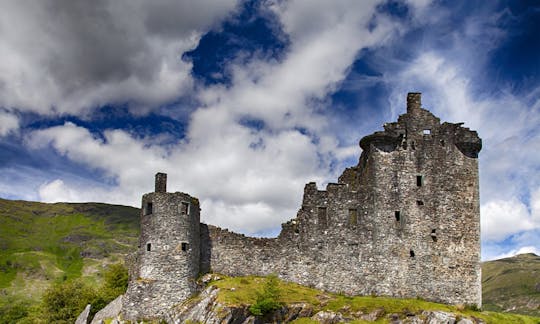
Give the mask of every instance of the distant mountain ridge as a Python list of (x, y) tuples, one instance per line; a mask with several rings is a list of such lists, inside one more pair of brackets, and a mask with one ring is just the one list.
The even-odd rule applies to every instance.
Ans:
[(527, 254), (521, 254), (513, 257), (484, 262), (482, 265), (483, 277), (482, 281), (483, 299), (483, 308), (488, 310), (517, 313), (538, 316), (540, 316), (540, 256), (531, 253)]

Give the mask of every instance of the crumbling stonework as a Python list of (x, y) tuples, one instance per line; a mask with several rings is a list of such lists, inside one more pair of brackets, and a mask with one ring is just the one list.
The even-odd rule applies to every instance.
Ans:
[[(451, 304), (481, 304), (479, 191), (477, 155), (481, 148), (481, 141), (476, 132), (457, 124), (444, 123), (421, 106), (420, 93), (409, 93), (407, 100), (407, 113), (400, 116), (397, 122), (384, 124), (384, 130), (365, 137), (360, 142), (362, 152), (358, 165), (344, 170), (337, 183), (328, 184), (325, 191), (319, 190), (314, 182), (305, 185), (303, 202), (296, 218), (282, 225), (282, 231), (277, 238), (251, 238), (199, 222), (199, 208), (197, 200), (186, 194), (157, 192), (143, 195), (141, 244), (124, 303), (127, 318), (152, 317), (196, 292), (194, 281), (198, 273), (212, 271), (232, 276), (253, 274), (260, 275), (276, 273), (280, 278), (329, 291), (366, 295), (372, 294), (399, 297), (418, 297)], [(188, 215), (182, 214), (181, 202), (189, 202), (191, 207)], [(141, 302), (145, 311), (135, 312), (131, 306)], [(157, 177), (156, 189), (165, 187), (162, 176)], [(182, 241), (191, 247), (187, 253), (181, 249)], [(156, 250), (146, 251), (147, 244), (151, 244)], [(155, 209), (148, 215), (148, 203)]]

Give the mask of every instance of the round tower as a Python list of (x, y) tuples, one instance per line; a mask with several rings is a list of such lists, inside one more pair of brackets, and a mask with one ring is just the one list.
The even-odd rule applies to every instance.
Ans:
[(142, 198), (141, 219), (141, 230), (136, 261), (131, 276), (125, 303), (126, 307), (131, 314), (126, 314), (128, 319), (146, 318), (160, 314), (176, 304), (188, 298), (197, 292), (196, 279), (199, 273), (200, 245), (200, 209), (198, 199), (181, 192), (170, 193), (166, 192), (167, 174), (157, 172), (155, 180), (155, 192), (145, 194)]

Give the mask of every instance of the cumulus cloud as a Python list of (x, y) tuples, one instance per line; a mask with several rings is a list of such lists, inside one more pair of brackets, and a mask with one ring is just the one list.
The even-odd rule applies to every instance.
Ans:
[(0, 110), (0, 136), (5, 136), (9, 134), (10, 133), (16, 132), (19, 128), (19, 119), (16, 115)]
[(25, 2), (10, 0), (1, 2), (0, 19), (0, 106), (44, 114), (65, 113), (78, 114), (99, 105), (115, 103), (129, 103), (132, 108), (149, 108), (172, 100), (191, 87), (190, 65), (180, 59), (182, 53), (196, 46), (202, 33), (225, 17), (236, 5), (236, 1), (144, 1), (140, 0), (102, 1), (51, 1)]
[[(196, 95), (201, 105), (191, 115), (185, 138), (164, 148), (151, 138), (138, 136), (119, 130), (107, 130), (102, 137), (95, 136), (86, 129), (71, 123), (36, 131), (28, 139), (28, 144), (34, 147), (51, 147), (72, 160), (105, 172), (118, 186), (99, 192), (105, 202), (114, 199), (138, 206), (140, 193), (152, 190), (153, 174), (157, 171), (167, 172), (169, 176), (169, 189), (188, 192), (201, 198), (204, 221), (250, 233), (266, 231), (293, 217), (301, 202), (302, 189), (306, 182), (316, 181), (321, 185), (336, 178), (330, 166), (337, 160), (359, 154), (359, 147), (341, 147), (339, 142), (329, 130), (321, 111), (326, 96), (333, 91), (346, 76), (360, 49), (383, 44), (398, 27), (394, 22), (376, 13), (377, 2), (337, 1), (314, 4), (310, 1), (271, 2), (271, 6), (290, 41), (290, 46), (281, 61), (268, 61), (255, 56), (246, 64), (231, 62), (232, 84), (226, 87), (218, 85), (198, 88)], [(43, 200), (85, 199), (84, 188), (66, 180), (58, 179), (41, 186), (40, 193)], [(263, 127), (251, 127), (248, 121), (257, 121)]]
[(500, 241), (512, 235), (525, 231), (540, 228), (540, 223), (535, 219), (537, 215), (531, 214), (528, 210), (526, 205), (515, 198), (507, 201), (501, 200), (494, 200), (482, 205), (481, 209), (482, 221), (482, 238), (486, 241)]

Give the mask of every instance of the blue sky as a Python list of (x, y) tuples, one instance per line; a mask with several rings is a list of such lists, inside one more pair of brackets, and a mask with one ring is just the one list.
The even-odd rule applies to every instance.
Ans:
[(248, 234), (263, 235), (277, 234), (281, 223), (294, 217), (300, 205), (303, 185), (314, 180), (321, 187), (337, 178), (344, 167), (356, 164), (360, 153), (357, 141), (405, 112), (406, 92), (423, 92), (423, 106), (447, 122), (461, 122), (480, 133), (484, 146), (479, 158), (481, 187), (482, 253), (484, 259), (540, 250), (540, 5), (535, 1), (294, 1), (165, 1), (51, 1), (27, 2), (5, 0), (0, 7), (0, 198), (46, 201), (96, 201), (139, 206), (141, 194), (153, 190), (153, 175), (158, 171), (169, 173), (169, 190), (188, 192), (201, 198), (204, 221)]

